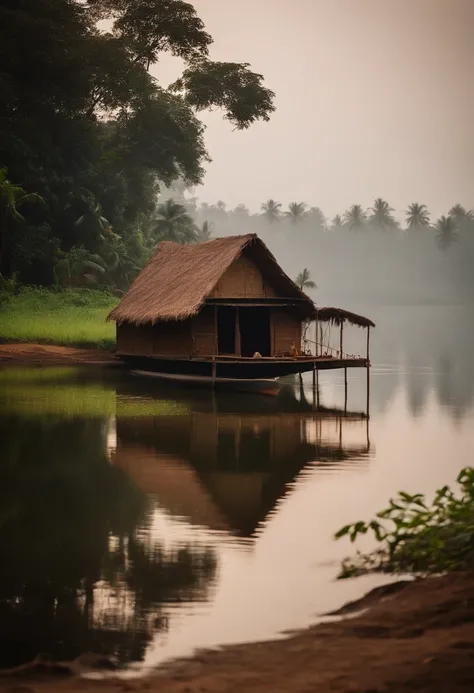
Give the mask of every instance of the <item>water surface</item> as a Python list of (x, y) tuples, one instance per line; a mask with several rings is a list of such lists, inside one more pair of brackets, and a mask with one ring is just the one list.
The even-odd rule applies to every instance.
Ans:
[[(76, 369), (5, 368), (0, 373), (0, 664), (8, 667), (33, 658), (38, 652), (66, 660), (88, 650), (115, 655), (122, 665), (143, 671), (172, 657), (190, 654), (195, 648), (274, 637), (289, 629), (303, 627), (384, 579), (372, 577), (351, 581), (335, 581), (340, 561), (351, 549), (331, 536), (342, 524), (371, 516), (399, 489), (432, 493), (437, 486), (453, 481), (459, 469), (473, 462), (474, 416), (473, 329), (465, 307), (380, 309), (373, 341), (369, 419), (365, 371), (350, 371), (347, 412), (344, 408), (343, 378), (335, 371), (320, 374), (319, 409), (314, 406), (310, 377), (301, 391), (298, 381), (288, 381), (277, 398), (163, 388), (127, 374)], [(349, 336), (349, 348), (358, 354), (364, 337), (357, 330)]]

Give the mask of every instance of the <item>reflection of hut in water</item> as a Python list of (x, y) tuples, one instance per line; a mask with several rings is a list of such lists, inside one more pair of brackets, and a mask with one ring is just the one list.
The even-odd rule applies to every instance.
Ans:
[[(243, 413), (200, 411), (184, 416), (169, 417), (125, 418), (117, 417), (117, 449), (114, 462), (128, 472), (145, 492), (156, 495), (158, 502), (173, 515), (183, 517), (197, 524), (250, 537), (288, 490), (289, 486), (303, 468), (311, 462), (340, 464), (345, 460), (363, 459), (369, 452), (368, 442), (352, 444), (343, 441), (342, 430), (344, 422), (358, 421), (365, 431), (364, 417), (346, 418), (333, 412)], [(341, 431), (341, 435), (333, 436), (334, 428)]]

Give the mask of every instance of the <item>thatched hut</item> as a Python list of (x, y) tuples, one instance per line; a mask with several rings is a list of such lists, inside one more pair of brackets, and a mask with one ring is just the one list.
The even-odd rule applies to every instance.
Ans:
[[(244, 378), (273, 377), (312, 369), (314, 357), (300, 356), (303, 323), (317, 316), (318, 310), (311, 299), (287, 276), (263, 242), (254, 234), (217, 239), (197, 245), (182, 245), (171, 242), (160, 242), (154, 255), (108, 318), (117, 322), (117, 351), (119, 356), (137, 366), (168, 373)], [(331, 311), (325, 319), (337, 321), (342, 318)]]

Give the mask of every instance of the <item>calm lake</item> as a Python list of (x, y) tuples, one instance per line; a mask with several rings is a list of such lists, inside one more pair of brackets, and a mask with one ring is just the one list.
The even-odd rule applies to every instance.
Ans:
[[(339, 563), (354, 548), (331, 537), (345, 523), (371, 517), (398, 490), (431, 493), (440, 485), (453, 482), (459, 469), (474, 462), (474, 331), (471, 307), (359, 308), (378, 323), (373, 336), (369, 419), (366, 415), (366, 371), (349, 371), (347, 413), (342, 373), (324, 371), (320, 376), (320, 410), (314, 410), (310, 375), (301, 390), (297, 380), (286, 382), (278, 398), (165, 388), (124, 372), (69, 368), (2, 368), (0, 375), (0, 667), (6, 667), (30, 660), (39, 653), (66, 660), (88, 651), (114, 654), (121, 664), (143, 672), (169, 658), (189, 655), (197, 648), (276, 637), (286, 631), (316, 622), (321, 615), (391, 578), (367, 577), (351, 581), (336, 581)], [(362, 352), (361, 335), (354, 329), (347, 349)]]

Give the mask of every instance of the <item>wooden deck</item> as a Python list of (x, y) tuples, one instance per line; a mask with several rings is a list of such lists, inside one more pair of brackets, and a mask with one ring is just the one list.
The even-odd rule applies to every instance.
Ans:
[(358, 368), (366, 368), (371, 365), (367, 358), (351, 357), (338, 358), (325, 356), (301, 356), (296, 358), (284, 357), (272, 357), (252, 358), (229, 356), (181, 358), (157, 355), (142, 356), (124, 353), (116, 354), (128, 365), (134, 369), (164, 373), (221, 378), (254, 379), (277, 378), (295, 374), (323, 370)]

